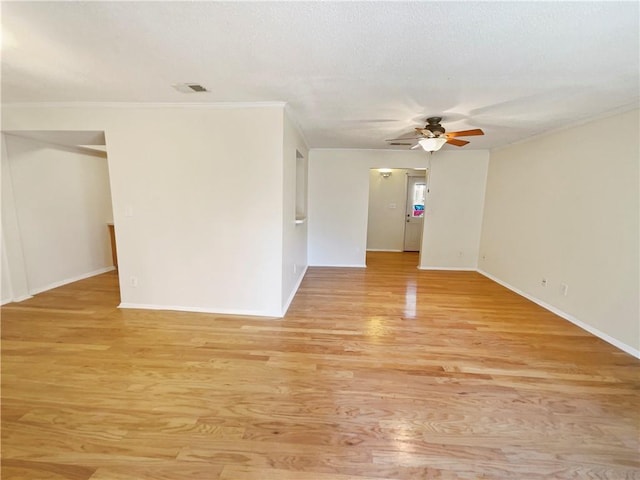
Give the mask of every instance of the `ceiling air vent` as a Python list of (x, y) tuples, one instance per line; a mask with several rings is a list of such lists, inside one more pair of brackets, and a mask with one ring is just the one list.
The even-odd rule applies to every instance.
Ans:
[(208, 92), (208, 90), (203, 86), (199, 84), (195, 83), (180, 83), (172, 85), (177, 91), (184, 93), (195, 93)]

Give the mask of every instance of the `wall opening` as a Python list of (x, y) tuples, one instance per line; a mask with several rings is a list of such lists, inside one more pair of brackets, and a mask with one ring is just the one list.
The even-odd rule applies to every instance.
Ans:
[[(3, 291), (2, 302), (19, 301), (44, 291), (99, 274), (110, 272), (114, 282), (118, 283), (114, 270), (108, 224), (113, 223), (113, 213), (109, 173), (104, 132), (92, 131), (3, 131), (2, 176), (11, 186), (10, 191), (3, 191), (2, 215), (14, 221), (3, 226), (3, 237), (7, 239), (3, 254), (10, 271), (8, 281), (12, 288)], [(10, 292), (10, 298), (5, 298), (5, 293)]]
[(369, 196), (367, 234), (367, 252), (391, 252), (395, 253), (410, 252), (419, 253), (421, 249), (424, 214), (424, 204), (426, 196), (427, 184), (426, 180), (427, 176), (426, 170), (407, 168), (374, 168), (369, 170)]
[(307, 214), (307, 190), (308, 186), (307, 173), (307, 165), (303, 156), (300, 152), (296, 150), (296, 220), (301, 221), (305, 221)]

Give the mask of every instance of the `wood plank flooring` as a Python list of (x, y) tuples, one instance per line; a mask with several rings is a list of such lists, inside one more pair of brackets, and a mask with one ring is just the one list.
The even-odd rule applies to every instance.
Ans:
[(416, 254), (370, 253), (367, 269), (310, 268), (285, 319), (267, 319), (160, 311), (118, 310), (117, 275), (110, 273), (68, 285), (2, 308), (2, 479), (138, 480), (142, 479), (279, 480), (528, 479), (640, 479), (640, 362), (611, 346), (474, 272), (418, 271)]

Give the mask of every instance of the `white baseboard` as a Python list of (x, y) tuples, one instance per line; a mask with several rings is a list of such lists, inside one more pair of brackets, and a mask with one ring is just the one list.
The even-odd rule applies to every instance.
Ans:
[(427, 270), (442, 271), (473, 271), (473, 272), (477, 271), (477, 269), (473, 267), (435, 267), (427, 266), (423, 267), (421, 266), (416, 267), (420, 270), (424, 270), (429, 271)]
[(309, 267), (320, 267), (339, 268), (366, 268), (366, 264), (316, 264), (314, 265), (309, 265)]
[(252, 310), (224, 309), (181, 306), (129, 303), (123, 302), (117, 307), (124, 309), (162, 310), (175, 311), (228, 315), (247, 316), (256, 316), (274, 318), (280, 318), (284, 316), (294, 298), (309, 267), (305, 266), (303, 271), (296, 283), (281, 313), (278, 314)]
[(198, 307), (167, 305), (145, 304), (131, 303), (121, 302), (117, 308), (126, 309), (157, 310), (203, 313), (225, 315), (248, 316), (268, 317), (273, 318), (279, 318), (281, 314), (262, 311), (248, 310)]
[(46, 286), (37, 288), (30, 291), (31, 295), (35, 295), (40, 293), (72, 283), (78, 281), (82, 280), (111, 271), (115, 270), (115, 266), (109, 266), (111, 267), (106, 267), (90, 272), (69, 278), (50, 284)]
[(24, 295), (19, 297), (6, 300), (3, 300), (0, 304), (1, 305), (5, 305), (10, 303), (14, 303), (21, 302), (28, 299), (33, 298), (33, 296), (31, 295)]
[(400, 253), (404, 252), (403, 250), (393, 249), (369, 249), (369, 248), (365, 250), (368, 252), (389, 252)]
[(283, 306), (281, 317), (284, 317), (290, 306), (290, 305), (294, 298), (303, 280), (308, 268), (309, 267), (305, 266), (302, 273), (299, 277), (287, 301)]
[(639, 359), (640, 359), (640, 351), (616, 339), (594, 327), (559, 309), (515, 287), (480, 269), (477, 269), (477, 272), (508, 289), (546, 309), (547, 310), (572, 323), (586, 331), (607, 342), (621, 350)]

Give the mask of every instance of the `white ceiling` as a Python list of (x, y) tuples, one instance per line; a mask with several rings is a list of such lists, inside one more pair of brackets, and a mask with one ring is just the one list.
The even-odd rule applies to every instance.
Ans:
[[(498, 147), (550, 130), (638, 106), (640, 82), (639, 2), (220, 2), (113, 2), (2, 2), (2, 103), (31, 102), (288, 102), (311, 147), (388, 148), (384, 140), (410, 133), (414, 126), (423, 126), (427, 116), (442, 115), (448, 131), (482, 127), (487, 136), (473, 138), (465, 149)], [(181, 94), (170, 86), (179, 82), (201, 83), (211, 91), (203, 94)]]

